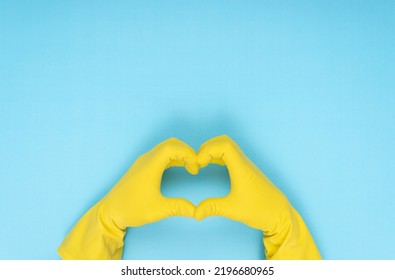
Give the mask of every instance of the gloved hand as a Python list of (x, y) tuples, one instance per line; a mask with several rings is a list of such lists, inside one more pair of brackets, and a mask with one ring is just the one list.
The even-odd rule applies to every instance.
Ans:
[(210, 216), (221, 216), (244, 223), (249, 226), (263, 231), (266, 254), (267, 259), (321, 259), (320, 254), (307, 228), (299, 214), (292, 206), (283, 193), (248, 159), (234, 141), (226, 136), (220, 136), (209, 140), (202, 145), (198, 153), (198, 162), (201, 168), (213, 163), (227, 166), (229, 172), (231, 184), (230, 193), (224, 198), (210, 198), (201, 202), (195, 209), (195, 218), (200, 220)]
[(170, 138), (137, 159), (133, 165), (107, 195), (89, 210), (78, 222), (59, 247), (58, 252), (63, 259), (122, 259), (123, 243), (126, 227), (135, 227), (161, 220), (170, 216), (180, 216), (193, 217), (195, 206), (187, 200), (179, 198), (166, 198), (161, 194), (160, 187), (162, 175), (165, 169), (174, 166), (184, 166), (192, 174), (197, 174), (199, 170), (196, 153), (192, 148), (178, 139)]

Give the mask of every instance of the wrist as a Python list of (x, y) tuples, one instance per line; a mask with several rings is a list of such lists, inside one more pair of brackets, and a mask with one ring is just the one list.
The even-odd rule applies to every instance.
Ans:
[(67, 259), (118, 259), (122, 258), (123, 242), (125, 231), (118, 228), (113, 224), (110, 217), (103, 210), (100, 204), (96, 204), (87, 212), (83, 216), (65, 238), (59, 248), (58, 251), (62, 258)]
[(111, 208), (110, 208), (105, 204), (98, 203), (97, 208), (97, 218), (100, 224), (102, 229), (109, 237), (118, 238), (123, 238), (126, 233), (126, 226), (122, 225), (119, 221), (119, 217), (116, 216), (117, 211), (111, 211)]

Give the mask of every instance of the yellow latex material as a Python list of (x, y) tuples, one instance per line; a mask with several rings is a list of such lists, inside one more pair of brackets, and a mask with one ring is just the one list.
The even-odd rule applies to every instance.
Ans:
[(63, 259), (122, 259), (123, 243), (126, 227), (135, 227), (161, 220), (170, 216), (178, 216), (193, 217), (195, 206), (187, 200), (179, 198), (166, 198), (161, 194), (160, 187), (162, 175), (165, 169), (174, 166), (184, 166), (192, 174), (197, 174), (199, 170), (196, 153), (192, 148), (179, 140), (172, 138), (161, 143), (145, 154), (138, 158), (128, 171), (106, 196), (95, 205), (82, 217), (60, 245), (58, 252)]
[(212, 198), (202, 201), (195, 209), (195, 218), (200, 220), (210, 216), (221, 216), (244, 223), (249, 226), (263, 231), (266, 254), (266, 259), (321, 259), (320, 254), (308, 229), (299, 214), (292, 206), (282, 192), (247, 158), (235, 142), (226, 136), (220, 136), (209, 140), (202, 145), (198, 153), (198, 162), (201, 168), (213, 163), (227, 166), (229, 172), (231, 183), (230, 193), (226, 197), (220, 198)]
[[(170, 216), (177, 216), (194, 217), (199, 220), (203, 219), (209, 216), (221, 216), (244, 223), (249, 226), (263, 231), (267, 259), (321, 259), (320, 254), (303, 220), (281, 192), (243, 153), (234, 141), (225, 135), (211, 139), (202, 145), (198, 154), (190, 147), (179, 140), (172, 138), (161, 143), (145, 154), (138, 158), (132, 166), (108, 194), (95, 205), (82, 217), (60, 245), (58, 252), (63, 259), (122, 259), (123, 243), (126, 227), (135, 227), (160, 220)], [(196, 207), (187, 200), (179, 198), (166, 198), (162, 196), (160, 189), (162, 175), (165, 169), (174, 166), (184, 166), (192, 174), (197, 174), (199, 169), (211, 163), (226, 165), (229, 171), (231, 182), (231, 192), (224, 198), (211, 198), (203, 201)]]

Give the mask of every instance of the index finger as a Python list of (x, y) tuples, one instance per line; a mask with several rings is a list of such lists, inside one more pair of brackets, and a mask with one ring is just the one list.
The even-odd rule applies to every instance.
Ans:
[(245, 166), (245, 156), (241, 150), (235, 142), (229, 137), (225, 135), (215, 137), (207, 141), (201, 146), (199, 150), (197, 159), (200, 167), (204, 167), (211, 163), (223, 165), (226, 165), (230, 173), (231, 174), (237, 171), (241, 167)]
[(187, 171), (192, 174), (197, 174), (199, 170), (199, 166), (197, 162), (197, 155), (194, 149), (182, 141), (176, 138), (169, 138), (156, 146), (153, 150), (155, 150), (155, 156), (163, 171), (168, 168), (175, 166), (184, 166)]

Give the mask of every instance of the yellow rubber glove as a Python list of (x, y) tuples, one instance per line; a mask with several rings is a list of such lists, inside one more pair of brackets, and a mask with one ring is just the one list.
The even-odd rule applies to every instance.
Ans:
[(121, 259), (122, 254), (126, 227), (135, 227), (161, 220), (170, 216), (179, 216), (194, 217), (195, 206), (187, 200), (179, 198), (166, 198), (161, 194), (160, 187), (162, 175), (165, 169), (174, 166), (184, 166), (192, 174), (197, 174), (199, 170), (196, 153), (192, 148), (178, 139), (171, 138), (161, 143), (145, 154), (139, 157), (117, 184), (112, 188), (108, 194), (88, 211), (78, 222), (64, 240), (57, 251), (63, 259)]
[(211, 198), (203, 201), (195, 208), (195, 218), (200, 220), (210, 216), (221, 216), (244, 223), (249, 226), (263, 231), (266, 254), (267, 259), (321, 259), (320, 254), (309, 231), (301, 217), (293, 207), (282, 192), (248, 159), (234, 141), (226, 136), (220, 136), (209, 140), (202, 145), (198, 153), (198, 162), (201, 168), (211, 163), (226, 165), (229, 172), (231, 183), (230, 193), (226, 197), (220, 198)]

